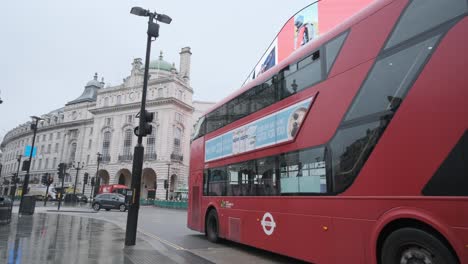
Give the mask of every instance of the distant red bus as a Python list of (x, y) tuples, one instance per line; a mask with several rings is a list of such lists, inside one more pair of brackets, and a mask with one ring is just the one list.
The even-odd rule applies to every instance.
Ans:
[(99, 194), (104, 193), (119, 193), (125, 195), (126, 195), (128, 189), (129, 190), (131, 189), (126, 186), (127, 185), (113, 184), (111, 185), (100, 185), (99, 188)]
[(468, 263), (468, 71), (468, 24), (466, 0), (378, 0), (342, 24), (299, 49), (289, 57), (270, 69), (218, 104), (201, 118), (197, 124), (191, 148), (189, 191), (188, 227), (206, 234), (209, 240), (228, 239), (314, 263)]

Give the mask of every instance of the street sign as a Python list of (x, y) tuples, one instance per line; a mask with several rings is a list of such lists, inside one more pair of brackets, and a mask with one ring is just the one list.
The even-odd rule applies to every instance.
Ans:
[[(25, 146), (24, 156), (27, 157), (29, 157), (31, 152), (31, 147), (32, 146), (29, 145)], [(38, 147), (34, 147), (34, 149), (32, 155), (33, 159), (36, 156), (37, 148)]]

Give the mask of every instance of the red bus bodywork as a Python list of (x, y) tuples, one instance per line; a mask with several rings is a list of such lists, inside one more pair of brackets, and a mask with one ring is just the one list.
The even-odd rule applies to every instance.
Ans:
[(113, 184), (111, 185), (100, 185), (99, 188), (99, 194), (104, 193), (118, 193), (126, 195), (126, 190), (130, 190), (129, 189), (126, 185)]
[[(438, 234), (448, 245), (461, 263), (468, 263), (468, 197), (463, 195), (423, 195), (422, 190), (466, 132), (468, 125), (468, 86), (466, 64), (468, 60), (468, 19), (465, 12), (452, 23), (441, 37), (434, 52), (430, 56), (412, 85), (403, 102), (375, 146), (359, 173), (343, 192), (324, 195), (298, 196), (203, 196), (203, 172), (207, 169), (311, 147), (327, 145), (335, 135), (342, 121), (388, 40), (400, 18), (411, 2), (407, 0), (379, 0), (337, 27), (295, 52), (291, 56), (215, 106), (213, 110), (253, 87), (266, 81), (286, 66), (308, 55), (345, 31), (349, 32), (337, 57), (326, 79), (302, 91), (194, 140), (191, 147), (189, 194), (188, 227), (205, 233), (205, 217), (210, 209), (216, 210), (219, 222), (219, 236), (223, 238), (315, 263), (378, 263), (382, 241), (394, 230), (403, 226), (417, 227), (423, 226)], [(312, 96), (317, 96), (296, 137), (293, 141), (210, 161), (205, 163), (205, 142), (227, 132)], [(273, 235), (266, 235), (262, 228), (262, 221), (266, 213), (271, 213), (274, 217), (275, 226)]]

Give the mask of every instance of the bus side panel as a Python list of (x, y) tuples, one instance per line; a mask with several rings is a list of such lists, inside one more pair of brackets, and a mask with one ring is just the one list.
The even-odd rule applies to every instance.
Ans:
[(373, 263), (365, 260), (366, 250), (369, 250), (364, 242), (366, 241), (370, 229), (369, 227), (373, 222), (364, 220), (341, 218), (333, 218), (333, 224), (335, 237), (332, 250), (337, 254), (334, 254), (334, 263)]
[(203, 177), (204, 155), (204, 137), (202, 137), (192, 142), (191, 147), (191, 153), (189, 173), (189, 185), (188, 204), (187, 227), (194, 230), (202, 232), (203, 228), (202, 222), (203, 216), (201, 203), (201, 199), (203, 192)]
[[(259, 203), (257, 198), (245, 197), (241, 198), (227, 197), (223, 200), (228, 200), (233, 204), (233, 208), (243, 208), (241, 209), (220, 209), (222, 217), (220, 229), (222, 236), (229, 239), (237, 234), (232, 235), (232, 232), (229, 219), (241, 219), (239, 229), (240, 233), (235, 240), (255, 247), (272, 251), (282, 254), (309, 261), (316, 263), (332, 263), (334, 252), (329, 248), (333, 247), (334, 230), (332, 226), (332, 218), (327, 216), (301, 214), (299, 209), (293, 210), (298, 213), (279, 213), (277, 209), (284, 208), (284, 201), (277, 199), (264, 199), (263, 204), (271, 210), (255, 210), (249, 205)], [(301, 203), (297, 201), (290, 201), (291, 205), (297, 206)], [(315, 206), (313, 200), (306, 206)], [(271, 225), (263, 227), (265, 223)], [(317, 203), (316, 206), (322, 206)], [(273, 223), (274, 227), (270, 227)]]
[(205, 155), (204, 151), (204, 147), (205, 137), (200, 137), (192, 142), (191, 145), (190, 167), (190, 171), (201, 170), (205, 169), (204, 168), (204, 155)]
[[(320, 90), (318, 97), (311, 108), (295, 140), (294, 144), (288, 144), (281, 147), (281, 152), (293, 151), (295, 149), (305, 148), (325, 144), (332, 138), (341, 120), (353, 98), (374, 61), (368, 61), (352, 69), (334, 77), (321, 84), (317, 85)], [(274, 148), (272, 154), (278, 154), (278, 148)], [(261, 154), (259, 155), (268, 155), (269, 153)]]
[[(421, 191), (456, 144), (468, 127), (468, 95), (466, 70), (468, 39), (468, 18), (464, 18), (453, 28), (447, 34), (421, 73), (371, 155), (354, 183), (345, 193), (349, 195), (365, 195), (418, 196), (422, 195)], [(456, 222), (462, 226), (468, 226), (468, 219), (452, 219), (452, 223)]]

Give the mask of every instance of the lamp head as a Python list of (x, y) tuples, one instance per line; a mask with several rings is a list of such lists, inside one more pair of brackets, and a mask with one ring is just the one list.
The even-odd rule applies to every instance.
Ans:
[(157, 14), (156, 19), (156, 20), (161, 22), (163, 23), (170, 24), (172, 20), (172, 18), (167, 15), (163, 14)]
[(138, 16), (149, 16), (150, 12), (149, 11), (144, 9), (140, 7), (132, 7), (130, 13)]

